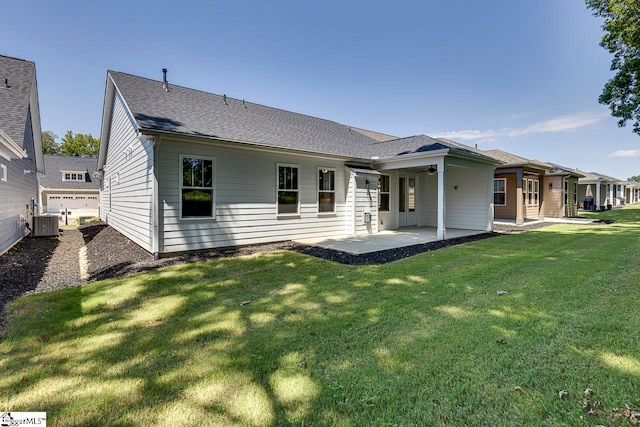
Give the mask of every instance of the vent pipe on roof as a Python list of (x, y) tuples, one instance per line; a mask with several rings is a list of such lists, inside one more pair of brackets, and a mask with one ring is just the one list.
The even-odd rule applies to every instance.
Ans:
[(227, 100), (226, 94), (224, 94), (223, 97), (223, 103), (224, 105), (228, 105)]
[(163, 75), (163, 89), (168, 92), (169, 90), (169, 88), (167, 78), (167, 69), (165, 68), (162, 69)]
[(242, 104), (244, 108), (248, 108), (246, 104), (244, 98), (242, 101)]
[(10, 88), (9, 84), (8, 83), (8, 78), (5, 78), (4, 85), (5, 88)]

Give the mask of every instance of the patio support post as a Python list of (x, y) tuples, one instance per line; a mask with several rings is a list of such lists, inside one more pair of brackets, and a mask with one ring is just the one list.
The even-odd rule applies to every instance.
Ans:
[(524, 225), (524, 207), (523, 184), (523, 172), (520, 168), (516, 173), (516, 225)]
[(445, 166), (444, 157), (437, 162), (438, 189), (437, 222), (437, 228), (436, 235), (437, 239), (442, 240), (446, 239), (445, 218), (446, 211), (445, 182)]
[(596, 210), (600, 210), (599, 209), (601, 205), (601, 198), (600, 189), (601, 185), (602, 184), (598, 183), (595, 185), (596, 189), (596, 199), (595, 197)]
[(609, 199), (608, 204), (612, 205), (613, 207), (614, 188), (614, 184), (612, 183), (609, 184)]

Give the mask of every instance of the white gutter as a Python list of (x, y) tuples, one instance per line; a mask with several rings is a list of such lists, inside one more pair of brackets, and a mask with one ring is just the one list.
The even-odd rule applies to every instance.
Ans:
[(0, 129), (0, 156), (4, 157), (5, 159), (10, 161), (12, 157), (11, 154), (15, 158), (24, 159), (28, 157), (27, 152), (9, 137), (5, 132)]

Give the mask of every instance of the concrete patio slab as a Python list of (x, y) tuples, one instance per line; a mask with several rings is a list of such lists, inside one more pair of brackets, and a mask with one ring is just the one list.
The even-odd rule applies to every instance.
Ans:
[[(438, 241), (435, 227), (409, 227), (396, 230), (383, 230), (376, 234), (357, 236), (350, 236), (335, 238), (321, 238), (296, 240), (297, 243), (345, 252), (350, 254), (357, 255), (419, 244), (429, 243)], [(452, 229), (446, 229), (446, 235), (447, 239), (469, 236), (485, 233), (487, 231), (474, 230)]]

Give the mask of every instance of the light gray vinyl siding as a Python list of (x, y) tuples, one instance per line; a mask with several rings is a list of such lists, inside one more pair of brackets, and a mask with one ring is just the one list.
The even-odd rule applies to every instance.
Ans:
[(424, 179), (425, 185), (422, 190), (425, 194), (426, 201), (423, 207), (423, 211), (424, 213), (423, 218), (419, 224), (431, 227), (437, 227), (438, 190), (438, 177), (437, 173), (432, 175), (426, 175)]
[(479, 167), (475, 168), (462, 167), (447, 165), (446, 182), (446, 228), (453, 228), (475, 230), (487, 230), (490, 226), (491, 220), (489, 214), (490, 210), (491, 196), (490, 184), (493, 178), (493, 169), (489, 167), (483, 168)]
[(151, 141), (138, 138), (133, 122), (119, 96), (115, 96), (107, 153), (104, 171), (104, 178), (101, 184), (100, 207), (100, 217), (111, 226), (146, 250), (152, 252), (153, 163), (153, 149)]
[[(0, 157), (0, 164), (7, 167), (7, 181), (0, 181), (0, 227), (0, 254), (5, 251), (23, 237), (26, 233), (25, 222), (32, 223), (31, 212), (29, 208), (33, 199), (37, 201), (37, 177), (35, 161), (31, 116), (29, 112), (26, 122), (23, 146), (29, 157), (25, 159), (14, 158), (10, 160)], [(25, 170), (32, 171), (25, 174)]]
[[(378, 205), (377, 176), (357, 176), (351, 180), (355, 185), (355, 208), (354, 225), (355, 235), (364, 235), (378, 232), (378, 213), (377, 209)], [(371, 214), (371, 223), (365, 223), (365, 213)]]
[[(329, 159), (232, 147), (207, 143), (187, 143), (163, 138), (158, 148), (158, 182), (160, 206), (160, 252), (165, 253), (242, 245), (325, 236), (342, 236), (345, 231), (345, 169), (340, 161)], [(182, 219), (180, 211), (180, 155), (215, 159), (214, 174), (214, 190), (215, 218), (191, 219)], [(294, 217), (277, 217), (277, 163), (298, 166), (300, 213)], [(332, 214), (318, 214), (318, 168), (335, 168), (335, 186), (336, 212)]]

